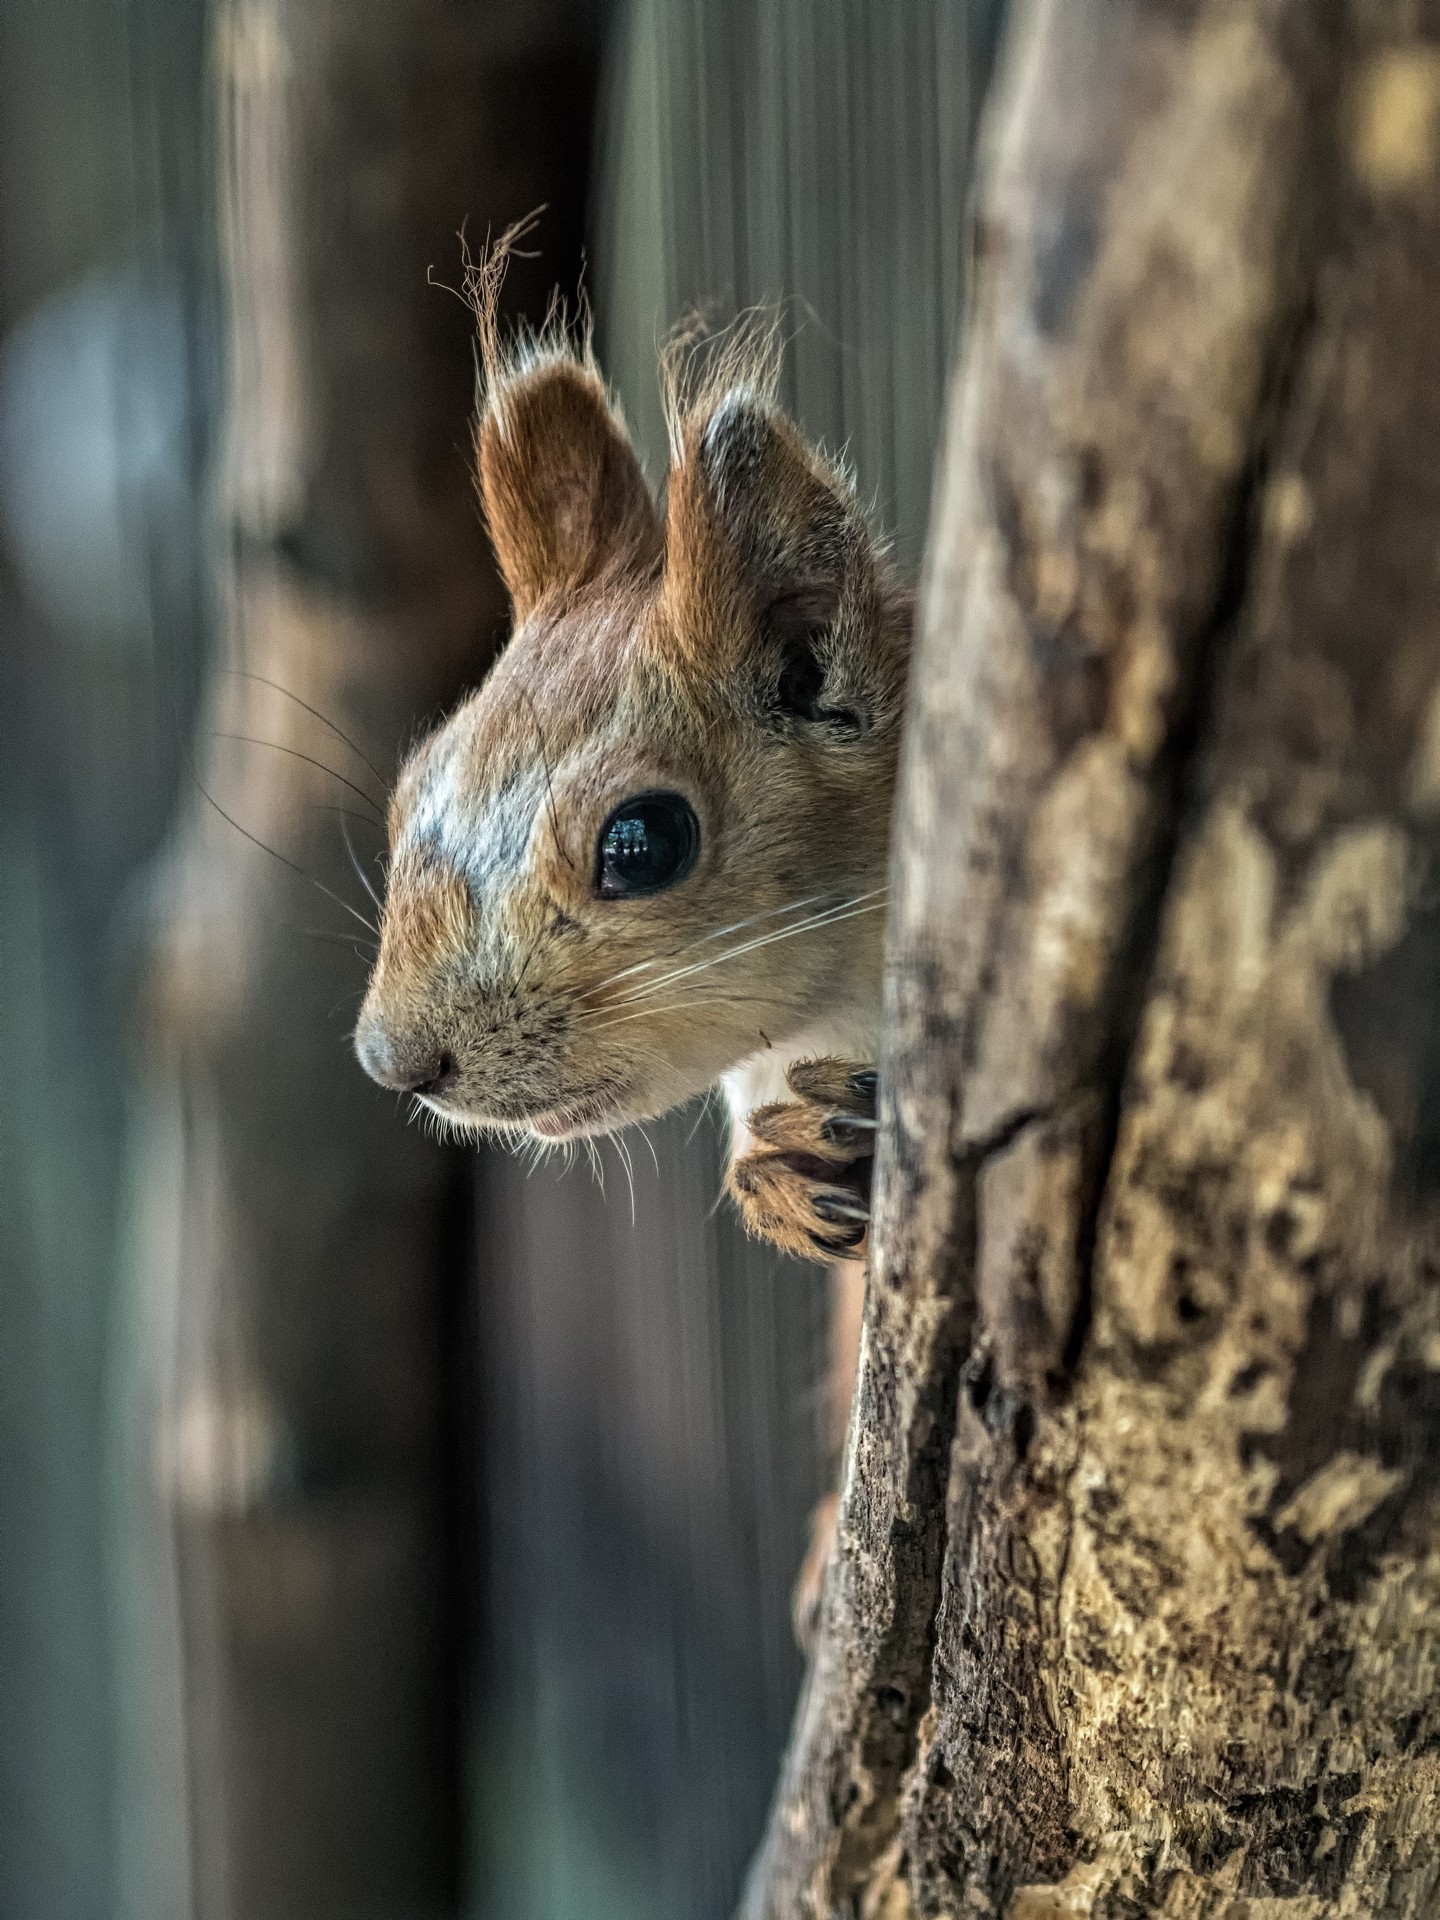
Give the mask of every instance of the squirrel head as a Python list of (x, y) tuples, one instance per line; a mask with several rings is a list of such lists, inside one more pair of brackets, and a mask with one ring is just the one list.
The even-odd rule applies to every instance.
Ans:
[(478, 493), (514, 613), (514, 633), (483, 684), (409, 756), (391, 798), (389, 870), (379, 952), (355, 1034), (359, 1060), (381, 1084), (413, 1092), (453, 1124), (561, 1140), (650, 1117), (704, 1089), (737, 1063), (878, 1000), (883, 885), (909, 644), (910, 610), (847, 480), (776, 409), (767, 382), (721, 362), (721, 377), (671, 397), (671, 457), (663, 512), (653, 502), (634, 448), (587, 347), (552, 334), (503, 361), (481, 329), (487, 367), (475, 430)]

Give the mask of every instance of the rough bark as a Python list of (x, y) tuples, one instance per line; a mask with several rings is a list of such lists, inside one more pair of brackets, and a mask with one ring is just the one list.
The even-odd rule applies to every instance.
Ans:
[[(365, 894), (345, 855), (343, 826), (372, 878), (384, 788), (424, 716), (482, 671), (505, 611), (473, 502), (462, 438), (471, 396), (470, 314), (426, 279), (455, 277), (461, 223), (485, 233), (549, 201), (545, 257), (517, 263), (506, 301), (540, 316), (551, 283), (577, 271), (594, 61), (559, 39), (566, 10), (457, 9), (433, 0), (360, 8), (332, 0), (232, 0), (214, 18), (229, 385), (220, 489), (222, 636), (192, 791), (156, 889), (153, 938), (138, 1003), (146, 1088), (135, 1152), (137, 1343), (159, 1377), (139, 1415), (136, 1467), (154, 1473), (175, 1555), (182, 1666), (177, 1744), (184, 1773), (191, 1885), (168, 1888), (149, 1912), (247, 1916), (453, 1912), (461, 1869), (463, 1623), (455, 1346), (469, 1182), (462, 1162), (396, 1121), (393, 1101), (368, 1095), (346, 1044), (351, 1009), (363, 983)], [(157, 1604), (169, 1559), (154, 1555)]]
[(1440, 465), (1440, 8), (1379, 0), (1036, 1), (1014, 23), (979, 219), (980, 279), (934, 521), (901, 804), (875, 1252), (826, 1622), (744, 1912), (761, 1915), (1433, 1913), (1440, 1898), (1440, 1506), (1440, 1312), (1435, 1171), (1440, 1132), (1440, 928), (1433, 903), (1440, 780)]

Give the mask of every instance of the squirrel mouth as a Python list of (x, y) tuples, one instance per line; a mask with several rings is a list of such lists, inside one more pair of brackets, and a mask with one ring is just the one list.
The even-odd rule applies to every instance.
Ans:
[(525, 1124), (528, 1131), (548, 1141), (561, 1142), (593, 1133), (607, 1131), (617, 1125), (618, 1115), (597, 1102), (554, 1108), (527, 1117)]
[(608, 1132), (623, 1122), (618, 1110), (599, 1101), (581, 1102), (512, 1118), (470, 1113), (443, 1100), (421, 1096), (421, 1103), (443, 1121), (459, 1126), (482, 1130), (492, 1126), (511, 1133), (524, 1132), (551, 1142), (560, 1143), (589, 1134)]

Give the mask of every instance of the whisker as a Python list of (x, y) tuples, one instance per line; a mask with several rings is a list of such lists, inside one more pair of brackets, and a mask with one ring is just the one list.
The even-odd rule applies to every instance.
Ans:
[(776, 1005), (771, 996), (745, 995), (706, 994), (639, 1008), (588, 1026), (591, 1033), (602, 1033), (613, 1027), (644, 1018), (686, 1012), (703, 1008), (727, 1005)]
[(512, 984), (507, 998), (512, 1002), (515, 998), (531, 963), (534, 958), (543, 937), (543, 928), (533, 941), (524, 961)]
[(375, 810), (378, 824), (383, 824), (383, 815), (377, 802), (359, 786), (319, 759), (294, 748), (258, 737), (232, 731), (214, 730), (211, 737), (248, 743), (282, 753), (313, 766), (338, 782)]
[(587, 1135), (582, 1138), (593, 1175), (603, 1200), (605, 1193), (605, 1181), (603, 1160), (593, 1139)]
[(242, 678), (264, 685), (282, 694), (316, 719), (336, 738), (347, 747), (377, 780), (383, 793), (388, 793), (389, 783), (387, 779), (351, 738), (321, 711), (277, 681), (254, 671), (230, 667), (217, 669), (225, 676)]
[(674, 981), (705, 970), (721, 961), (741, 956), (764, 946), (826, 926), (857, 911), (875, 910), (862, 904), (885, 894), (889, 889), (882, 887), (837, 902), (804, 920), (739, 944), (723, 953), (672, 971), (640, 987), (616, 1004), (623, 1004), (659, 990)]
[(378, 929), (362, 914), (297, 863), (270, 846), (247, 829), (218, 803), (192, 770), (191, 778), (200, 794), (228, 824), (248, 841), (313, 886), (358, 922), (369, 934), (378, 938)]
[[(585, 1009), (578, 1024), (591, 1027), (653, 998), (651, 993), (635, 994), (599, 1007)], [(703, 984), (700, 991), (708, 993), (717, 1001), (729, 999), (739, 1001), (762, 999), (768, 1004), (777, 1004), (774, 995), (727, 991), (727, 983), (707, 983)]]
[(603, 992), (620, 981), (674, 958), (696, 946), (725, 937), (767, 920), (811, 906), (829, 896), (821, 892), (760, 913), (693, 937), (668, 950), (665, 954), (654, 956), (619, 971), (586, 991), (586, 997)]
[(611, 1136), (627, 1180), (629, 1193), (632, 1229), (636, 1222), (636, 1205), (633, 1166), (627, 1145), (622, 1134), (617, 1132)]
[(340, 831), (352, 866), (363, 887), (374, 905), (377, 915), (383, 916), (382, 902), (361, 866), (349, 837), (348, 830), (342, 817), (340, 824)]
[(693, 1143), (702, 1125), (709, 1115), (712, 1095), (712, 1090), (707, 1090), (700, 1100), (696, 1117), (686, 1137), (685, 1143), (687, 1150)]
[(306, 811), (326, 811), (382, 832), (386, 829), (371, 814), (362, 814), (338, 804), (311, 801), (303, 803)]
[[(611, 1018), (654, 998), (651, 993), (632, 995), (599, 1007), (584, 1010), (577, 1023), (593, 1030), (598, 1025), (608, 1024)], [(710, 995), (710, 1001), (717, 1003), (726, 1000), (748, 1002), (759, 999), (768, 1004), (778, 1004), (773, 995), (730, 990), (727, 982), (712, 983), (706, 982), (696, 991)], [(677, 1004), (685, 1004), (683, 997)]]
[(325, 929), (307, 927), (302, 930), (305, 936), (330, 944), (341, 945), (361, 959), (369, 966), (375, 957), (375, 950), (364, 951), (352, 935)]
[(660, 1176), (660, 1168), (658, 1156), (655, 1146), (644, 1124), (636, 1122), (635, 1129), (643, 1140), (651, 1156), (657, 1178)]
[(885, 900), (873, 898), (877, 894), (883, 896), (889, 889), (880, 887), (794, 925), (777, 930), (731, 948), (720, 954), (672, 971), (611, 1004), (616, 1007), (632, 1004), (674, 983), (777, 942), (838, 924), (844, 921), (883, 909)]

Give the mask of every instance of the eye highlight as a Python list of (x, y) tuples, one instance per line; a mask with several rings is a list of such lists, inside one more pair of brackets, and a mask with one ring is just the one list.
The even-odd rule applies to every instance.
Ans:
[(599, 833), (596, 851), (595, 893), (602, 898), (634, 898), (662, 892), (686, 876), (693, 866), (699, 851), (700, 829), (694, 810), (681, 795), (656, 791), (629, 798), (613, 811)]

